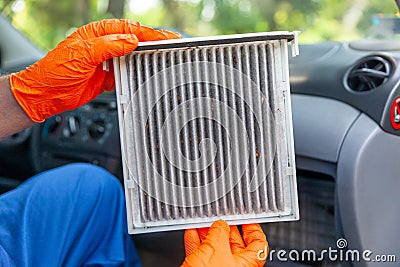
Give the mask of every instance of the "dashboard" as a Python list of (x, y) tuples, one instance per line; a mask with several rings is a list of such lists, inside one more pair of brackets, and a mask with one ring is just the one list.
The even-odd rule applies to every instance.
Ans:
[(121, 156), (119, 138), (118, 119), (116, 99), (114, 94), (104, 94), (89, 103), (72, 111), (68, 111), (59, 115), (54, 116), (43, 123), (32, 128), (32, 137), (30, 149), (32, 164), (34, 171), (38, 172), (73, 162), (86, 162), (101, 166), (107, 169), (112, 173), (118, 176), (121, 174)]
[(292, 93), (319, 96), (340, 101), (347, 104), (364, 113), (380, 125), (383, 130), (393, 134), (399, 135), (398, 126), (399, 121), (392, 116), (393, 104), (400, 93), (399, 87), (400, 75), (399, 63), (400, 55), (399, 41), (371, 40), (366, 40), (348, 43), (328, 42), (317, 45), (307, 45), (302, 47), (300, 56), (291, 60), (291, 81)]
[(48, 119), (44, 123), (35, 125), (0, 142), (0, 177), (7, 177), (19, 180), (23, 180), (36, 173), (72, 162), (86, 162), (98, 165), (104, 167), (117, 176), (121, 177), (121, 156), (119, 140), (118, 117), (115, 95), (109, 93), (101, 95), (91, 102), (74, 110), (65, 112)]

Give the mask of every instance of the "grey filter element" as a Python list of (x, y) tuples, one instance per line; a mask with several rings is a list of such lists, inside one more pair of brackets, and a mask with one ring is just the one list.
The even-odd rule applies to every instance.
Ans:
[(298, 53), (297, 33), (283, 32), (264, 33), (196, 38), (141, 43), (135, 52), (113, 60), (116, 80), (129, 233), (139, 233), (209, 226), (215, 220), (222, 219), (231, 224), (258, 222), (295, 220), (299, 218), (295, 169), (288, 69), (288, 42), (292, 41), (293, 53)]

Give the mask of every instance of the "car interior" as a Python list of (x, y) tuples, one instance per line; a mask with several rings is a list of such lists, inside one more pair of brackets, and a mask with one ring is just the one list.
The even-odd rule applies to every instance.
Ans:
[[(399, 171), (400, 147), (400, 39), (386, 39), (382, 38), (342, 42), (331, 41), (312, 44), (300, 44), (300, 56), (289, 57), (289, 66), (297, 179), (300, 213), (300, 221), (262, 224), (272, 250), (295, 250), (337, 248), (337, 240), (343, 237), (347, 242), (347, 249), (370, 250), (375, 254), (393, 254), (400, 260), (400, 249), (398, 223), (400, 216), (398, 205), (400, 198), (398, 191), (400, 187)], [(30, 177), (40, 172), (73, 162), (86, 162), (101, 166), (111, 172), (123, 183), (123, 176), (116, 96), (114, 92), (107, 92), (85, 105), (75, 110), (65, 112), (12, 136), (0, 142), (0, 194), (11, 190)], [(144, 266), (168, 266), (178, 266), (184, 259), (183, 231), (170, 231), (132, 236), (138, 249)], [(4, 17), (0, 15), (0, 36), (8, 36), (0, 39), (0, 74), (5, 74), (24, 69), (45, 55)], [(375, 262), (355, 261), (350, 263), (324, 260), (311, 261), (279, 262), (270, 259), (265, 266), (377, 266)], [(397, 266), (394, 262), (384, 266)]]

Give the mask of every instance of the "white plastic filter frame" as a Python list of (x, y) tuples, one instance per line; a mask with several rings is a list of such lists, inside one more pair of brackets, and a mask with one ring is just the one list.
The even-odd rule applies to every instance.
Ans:
[(292, 56), (298, 55), (297, 32), (268, 32), (262, 33), (218, 36), (202, 38), (194, 38), (140, 43), (137, 49), (129, 55), (114, 59), (114, 63), (127, 212), (128, 230), (130, 234), (204, 227), (219, 219), (225, 220), (230, 224), (240, 224), (299, 220), (299, 214), (295, 167), (288, 62), (288, 43), (292, 41)]

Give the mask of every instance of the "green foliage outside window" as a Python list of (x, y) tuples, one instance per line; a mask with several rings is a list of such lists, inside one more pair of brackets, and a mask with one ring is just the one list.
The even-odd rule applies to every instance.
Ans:
[(0, 0), (0, 11), (11, 20), (14, 25), (23, 32), (35, 43), (44, 50), (49, 50), (76, 28), (91, 21), (114, 17), (122, 17), (137, 21), (149, 26), (174, 28), (188, 34), (196, 36), (282, 30), (301, 30), (300, 42), (307, 43), (329, 40), (349, 40), (359, 38), (369, 34), (372, 16), (380, 13), (396, 16), (397, 9), (394, 0), (249, 0), (152, 0), (155, 4), (148, 9), (136, 13), (135, 8), (151, 0), (4, 0)]

